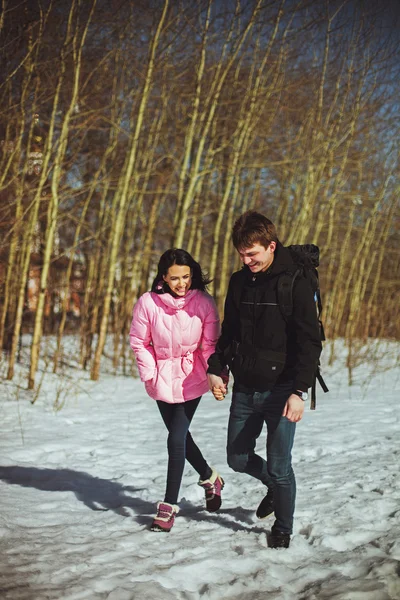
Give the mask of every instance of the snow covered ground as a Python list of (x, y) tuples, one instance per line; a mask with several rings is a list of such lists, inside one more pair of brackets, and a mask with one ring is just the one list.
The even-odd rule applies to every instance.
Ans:
[[(156, 501), (163, 497), (166, 468), (166, 433), (154, 401), (148, 398), (139, 380), (103, 373), (101, 381), (93, 382), (72, 364), (62, 378), (49, 374), (44, 377), (36, 403), (31, 405), (32, 392), (26, 392), (26, 366), (20, 367), (13, 383), (4, 381), (5, 363), (1, 363), (0, 395), (1, 425), (0, 456), (0, 599), (5, 600), (97, 600), (262, 600), (400, 600), (400, 495), (399, 474), (400, 452), (400, 370), (398, 366), (372, 373), (370, 366), (361, 364), (354, 372), (354, 385), (348, 388), (343, 351), (332, 367), (323, 370), (331, 393), (318, 395), (316, 412), (308, 410), (296, 433), (294, 464), (298, 486), (294, 536), (289, 550), (268, 550), (265, 536), (273, 520), (258, 522), (253, 513), (263, 495), (262, 487), (248, 477), (229, 470), (224, 459), (229, 398), (218, 404), (209, 393), (203, 397), (191, 430), (208, 461), (226, 478), (223, 507), (218, 514), (208, 514), (203, 508), (203, 492), (192, 469), (187, 466), (181, 491), (181, 510), (171, 534), (149, 532)], [(383, 354), (387, 367), (397, 362), (398, 345), (380, 346), (377, 353)], [(265, 434), (259, 439), (258, 452), (264, 452)], [(65, 403), (61, 411), (54, 410), (57, 403)]]

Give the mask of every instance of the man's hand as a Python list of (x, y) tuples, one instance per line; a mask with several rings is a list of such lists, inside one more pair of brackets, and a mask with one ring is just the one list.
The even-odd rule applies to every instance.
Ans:
[(291, 394), (286, 403), (283, 411), (282, 416), (285, 416), (289, 421), (293, 422), (297, 422), (301, 420), (303, 416), (304, 410), (304, 401), (300, 397), (295, 394)]
[(227, 392), (227, 387), (222, 378), (219, 376), (212, 374), (207, 375), (210, 390), (211, 390), (216, 400), (223, 400)]

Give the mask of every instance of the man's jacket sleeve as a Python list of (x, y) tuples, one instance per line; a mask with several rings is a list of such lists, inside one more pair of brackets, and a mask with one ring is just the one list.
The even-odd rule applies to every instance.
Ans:
[(208, 311), (203, 323), (203, 330), (201, 344), (201, 349), (205, 364), (207, 364), (208, 359), (215, 349), (220, 331), (220, 325), (218, 311), (214, 299), (208, 295), (206, 296), (208, 303)]
[(220, 375), (227, 365), (226, 355), (225, 353), (228, 348), (236, 337), (236, 329), (239, 318), (238, 311), (234, 304), (233, 288), (235, 276), (237, 274), (233, 274), (230, 280), (224, 308), (224, 317), (221, 328), (221, 334), (218, 340), (214, 353), (209, 357), (208, 362), (209, 367), (207, 372), (211, 374)]
[(294, 390), (305, 391), (312, 386), (317, 368), (319, 358), (322, 348), (320, 328), (318, 320), (316, 307), (311, 286), (306, 278), (301, 278), (296, 281), (293, 292), (293, 323), (296, 345), (295, 375), (294, 384)]

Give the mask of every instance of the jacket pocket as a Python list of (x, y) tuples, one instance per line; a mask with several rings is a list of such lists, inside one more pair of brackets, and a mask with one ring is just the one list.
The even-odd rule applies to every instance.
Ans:
[(232, 370), (234, 377), (243, 382), (247, 382), (250, 387), (254, 385), (265, 387), (267, 389), (273, 386), (285, 368), (286, 360), (286, 354), (275, 352), (241, 344), (239, 344), (236, 353), (233, 357), (232, 362)]
[(145, 382), (145, 387), (147, 391), (152, 390), (154, 390), (155, 387), (157, 382), (158, 376), (158, 369), (156, 366), (155, 371), (153, 377)]

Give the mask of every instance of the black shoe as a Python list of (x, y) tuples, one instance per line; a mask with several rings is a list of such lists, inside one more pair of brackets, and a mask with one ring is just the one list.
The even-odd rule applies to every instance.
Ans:
[(267, 535), (267, 543), (269, 548), (288, 548), (290, 544), (290, 534), (281, 532), (272, 528), (272, 529), (269, 535)]
[(268, 492), (259, 505), (256, 511), (256, 515), (258, 519), (264, 519), (270, 515), (274, 512), (273, 494), (272, 490), (268, 490)]

